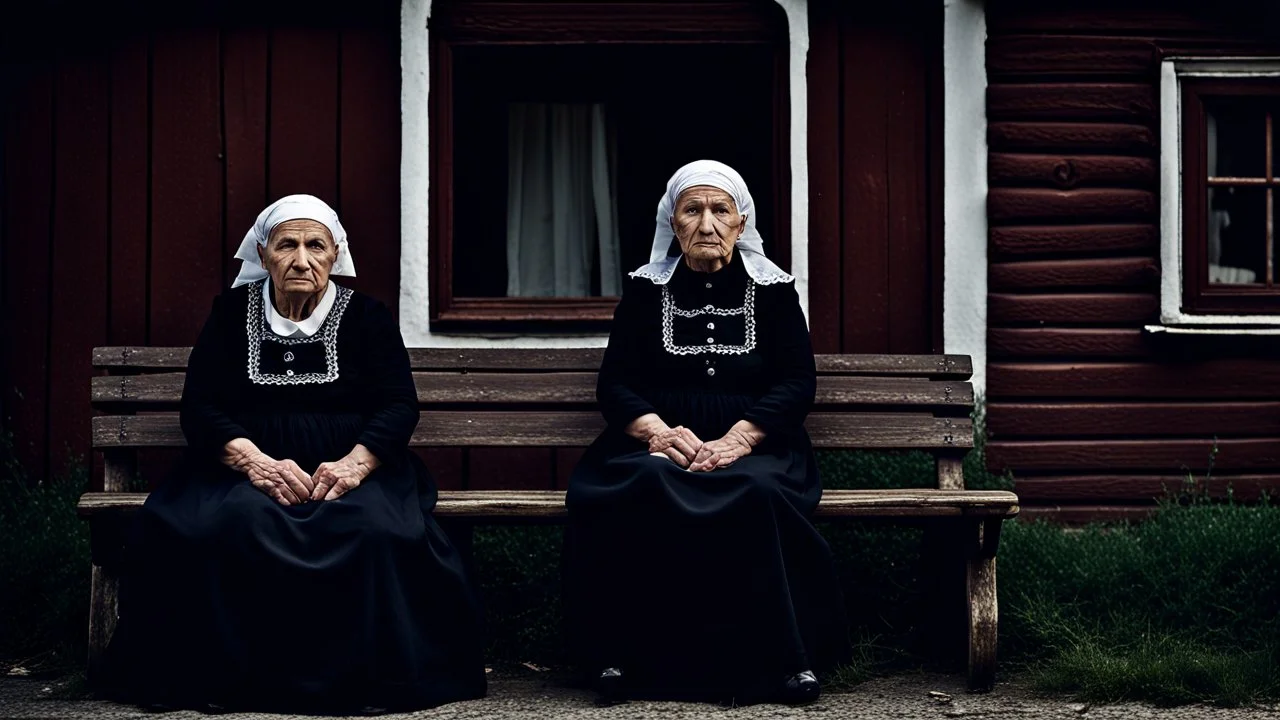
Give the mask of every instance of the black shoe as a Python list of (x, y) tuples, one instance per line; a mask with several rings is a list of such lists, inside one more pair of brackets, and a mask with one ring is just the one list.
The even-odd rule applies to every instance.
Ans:
[(784, 682), (780, 697), (780, 702), (789, 705), (802, 705), (816, 701), (820, 694), (820, 684), (812, 671), (807, 670), (788, 677)]
[(607, 705), (625, 702), (624, 679), (622, 670), (615, 667), (610, 667), (602, 670), (595, 678), (593, 684), (595, 689), (599, 696), (597, 704)]

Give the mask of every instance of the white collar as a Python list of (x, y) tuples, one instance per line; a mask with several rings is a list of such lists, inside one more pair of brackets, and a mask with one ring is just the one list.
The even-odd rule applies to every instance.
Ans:
[(285, 338), (310, 337), (319, 330), (333, 306), (337, 293), (337, 285), (331, 279), (322, 298), (309, 316), (301, 321), (295, 322), (279, 314), (273, 303), (269, 279), (263, 285), (263, 296), (266, 315), (269, 325), (275, 334)]

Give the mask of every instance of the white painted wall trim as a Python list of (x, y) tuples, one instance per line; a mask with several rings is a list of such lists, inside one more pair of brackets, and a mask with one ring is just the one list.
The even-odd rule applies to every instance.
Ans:
[(1280, 326), (1280, 315), (1196, 315), (1183, 312), (1182, 174), (1181, 77), (1247, 78), (1252, 77), (1280, 77), (1280, 58), (1169, 58), (1162, 61), (1160, 75), (1160, 118), (1161, 128), (1160, 149), (1161, 323), (1170, 327), (1197, 325), (1261, 325)]
[(945, 352), (971, 355), (974, 369), (972, 381), (976, 392), (985, 393), (987, 334), (987, 245), (988, 241), (987, 200), (987, 146), (985, 45), (986, 37), (985, 13), (982, 0), (944, 0), (944, 224), (943, 335)]
[[(401, 245), (399, 311), (401, 331), (407, 347), (604, 347), (607, 335), (506, 335), (462, 334), (431, 332), (429, 325), (429, 256), (428, 252), (430, 163), (428, 107), (430, 69), (427, 26), (432, 0), (401, 0), (402, 138), (401, 176)], [(808, 0), (774, 0), (785, 10), (789, 28), (790, 58), (789, 64), (791, 211), (791, 262), (802, 307), (808, 314), (808, 238), (809, 202), (807, 152), (807, 94), (806, 63), (809, 42), (807, 8)]]
[(809, 24), (807, 10), (808, 0), (775, 0), (784, 10), (787, 16), (789, 37), (789, 79), (790, 128), (791, 254), (791, 273), (795, 278), (795, 285), (807, 322), (809, 315), (809, 171), (807, 159), (807, 54), (809, 47)]
[(401, 62), (402, 90), (400, 194), (401, 232), (399, 312), (401, 332), (407, 347), (424, 347), (433, 345), (429, 331), (429, 303), (428, 208), (430, 169), (428, 106), (430, 69), (426, 24), (430, 14), (430, 0), (401, 0)]

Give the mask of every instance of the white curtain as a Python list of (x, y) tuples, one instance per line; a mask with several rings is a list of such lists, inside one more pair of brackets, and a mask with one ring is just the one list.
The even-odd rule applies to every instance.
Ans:
[(600, 295), (618, 295), (621, 282), (616, 204), (616, 148), (602, 104), (516, 103), (509, 105), (507, 240), (508, 297), (583, 297), (592, 295), (592, 269), (598, 257)]

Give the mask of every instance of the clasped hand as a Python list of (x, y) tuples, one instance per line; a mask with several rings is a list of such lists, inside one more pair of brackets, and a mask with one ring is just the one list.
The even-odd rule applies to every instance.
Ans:
[(729, 430), (722, 438), (704, 443), (690, 430), (682, 426), (673, 428), (663, 427), (656, 430), (649, 436), (648, 443), (650, 454), (667, 458), (684, 468), (694, 472), (705, 472), (729, 466), (749, 454), (764, 434), (750, 422), (742, 421)]
[(333, 500), (358, 487), (371, 471), (370, 464), (349, 455), (337, 461), (322, 463), (313, 474), (308, 474), (292, 459), (275, 460), (250, 443), (237, 445), (235, 440), (227, 448), (227, 464), (246, 475), (253, 486), (281, 504), (287, 506), (298, 505), (310, 501)]

